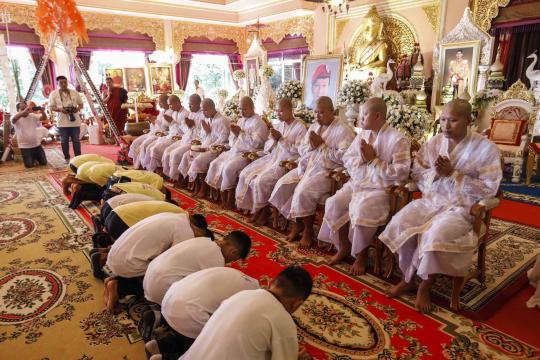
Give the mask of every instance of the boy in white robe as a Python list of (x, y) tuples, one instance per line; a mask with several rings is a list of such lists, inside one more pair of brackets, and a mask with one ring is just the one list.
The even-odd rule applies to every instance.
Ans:
[(430, 297), (430, 290), (437, 274), (453, 276), (466, 276), (470, 268), (478, 240), (473, 231), (471, 208), (478, 201), (495, 196), (498, 190), (502, 176), (500, 153), (496, 145), (478, 133), (472, 133), (468, 127), (471, 120), (471, 106), (466, 100), (456, 99), (445, 105), (440, 120), (441, 133), (432, 138), (428, 143), (424, 144), (416, 156), (412, 173), (412, 178), (422, 192), (422, 198), (411, 202), (395, 215), (379, 238), (390, 250), (398, 255), (399, 266), (403, 274), (403, 279), (399, 284), (390, 289), (389, 296), (398, 296), (414, 287), (413, 276), (418, 275), (422, 280), (417, 292), (415, 307), (422, 312), (430, 312), (433, 308)]
[(307, 131), (306, 127), (302, 121), (294, 118), (291, 99), (284, 98), (279, 101), (276, 111), (280, 123), (270, 130), (270, 136), (265, 145), (265, 149), (266, 155), (256, 160), (241, 171), (236, 189), (236, 204), (239, 209), (243, 209), (250, 210), (252, 215), (251, 222), (255, 222), (260, 225), (264, 224), (269, 215), (268, 206), (268, 200), (273, 189), (277, 181), (284, 175), (286, 171), (284, 167), (280, 166), (281, 161), (288, 160), (295, 161), (298, 157), (298, 149), (304, 136)]
[[(207, 173), (209, 165), (220, 153), (211, 150), (214, 146), (227, 144), (230, 133), (230, 120), (218, 112), (212, 99), (206, 97), (202, 102), (202, 109), (205, 119), (201, 122), (200, 139), (201, 143), (200, 147), (196, 147), (185, 153), (178, 168), (180, 175), (180, 182), (184, 184), (195, 181), (199, 174)], [(203, 196), (199, 192), (196, 196)]]
[[(196, 272), (173, 284), (164, 296), (161, 308), (161, 314), (173, 333), (173, 334), (161, 339), (150, 341), (144, 346), (150, 354), (164, 353), (167, 357), (177, 359), (191, 346), (212, 314), (216, 311), (222, 302), (240, 291), (259, 289), (258, 281), (236, 269), (228, 267), (215, 267)], [(153, 309), (142, 313), (143, 324), (142, 335), (143, 339), (150, 339), (155, 322)]]
[(161, 94), (158, 99), (158, 104), (161, 109), (154, 122), (150, 124), (150, 131), (136, 138), (130, 145), (128, 156), (132, 158), (135, 170), (141, 166), (141, 159), (144, 159), (147, 147), (159, 138), (156, 135), (157, 132), (165, 132), (168, 130), (169, 124), (162, 116), (166, 114), (169, 115), (173, 112), (168, 107), (168, 94)]
[[(223, 302), (210, 318), (191, 347), (180, 359), (185, 360), (200, 359), (211, 360), (234, 359), (264, 360), (269, 359), (281, 359), (286, 360), (298, 358), (298, 343), (296, 326), (290, 314), (297, 310), (312, 292), (312, 277), (304, 268), (291, 266), (282, 271), (273, 281), (269, 289), (248, 290), (239, 292)], [(151, 360), (161, 359), (154, 355)]]
[(230, 150), (222, 153), (210, 164), (205, 181), (207, 185), (221, 191), (223, 203), (229, 208), (232, 208), (234, 204), (234, 191), (240, 171), (248, 164), (248, 160), (243, 153), (256, 151), (262, 149), (268, 136), (269, 130), (267, 125), (258, 114), (255, 113), (252, 99), (248, 97), (244, 97), (240, 101), (239, 107), (242, 117), (237, 124), (231, 124), (231, 134), (229, 140)]
[(181, 127), (183, 132), (182, 139), (172, 144), (165, 150), (162, 161), (163, 167), (163, 173), (173, 181), (177, 181), (179, 177), (179, 172), (178, 168), (184, 154), (191, 149), (191, 141), (200, 138), (201, 123), (204, 118), (204, 115), (201, 109), (201, 98), (196, 94), (192, 94), (189, 99), (189, 107), (190, 111), (188, 115), (185, 119)]
[(366, 249), (371, 243), (379, 226), (386, 224), (390, 208), (390, 195), (387, 191), (388, 187), (395, 184), (404, 184), (408, 178), (411, 163), (409, 141), (399, 132), (386, 123), (386, 103), (380, 98), (371, 98), (365, 102), (359, 115), (359, 125), (362, 129), (343, 157), (344, 165), (350, 177), (349, 181), (333, 196), (327, 199), (325, 206), (325, 213), (318, 237), (320, 240), (334, 244), (338, 251), (329, 263), (330, 266), (339, 263), (350, 253), (356, 259), (350, 271), (355, 275), (364, 274), (367, 254)]
[(176, 141), (175, 138), (183, 135), (181, 126), (188, 114), (188, 111), (182, 106), (181, 101), (176, 95), (171, 95), (168, 99), (169, 108), (172, 110), (172, 114), (163, 116), (166, 121), (169, 122), (169, 130), (166, 136), (161, 137), (150, 146), (147, 150), (142, 164), (144, 168), (150, 171), (154, 171), (162, 166), (162, 159), (165, 149)]
[(317, 121), (311, 125), (299, 149), (300, 156), (298, 167), (290, 171), (279, 180), (274, 188), (269, 201), (284, 217), (293, 221), (292, 229), (286, 240), (293, 242), (302, 231), (300, 246), (306, 248), (311, 246), (313, 239), (313, 222), (316, 209), (319, 203), (324, 203), (324, 197), (330, 193), (331, 187), (331, 180), (328, 175), (330, 171), (343, 165), (342, 158), (355, 136), (354, 130), (345, 122), (334, 116), (334, 109), (332, 101), (329, 97), (323, 96), (317, 100), (315, 112)]

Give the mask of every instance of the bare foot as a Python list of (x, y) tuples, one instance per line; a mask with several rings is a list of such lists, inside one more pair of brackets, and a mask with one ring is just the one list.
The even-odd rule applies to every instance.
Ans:
[(257, 219), (257, 213), (254, 214), (250, 217), (249, 218), (247, 221), (249, 223), (255, 223)]
[(267, 206), (259, 211), (255, 222), (256, 224), (257, 225), (262, 226), (266, 224), (270, 216), (270, 212)]
[(391, 298), (397, 297), (405, 293), (414, 289), (414, 284), (412, 281), (408, 283), (403, 280), (401, 282), (387, 290), (386, 295), (390, 298)]
[(302, 237), (299, 244), (299, 248), (303, 249), (307, 249), (310, 248), (313, 242), (313, 232), (308, 229), (304, 229)]
[(430, 313), (434, 310), (434, 306), (431, 300), (430, 296), (431, 284), (423, 280), (418, 289), (416, 298), (415, 305), (416, 310), (422, 313)]
[(348, 246), (341, 246), (341, 247), (328, 263), (329, 266), (335, 265), (340, 263), (349, 255), (351, 248), (350, 242)]
[(290, 233), (289, 234), (286, 239), (286, 241), (291, 242), (297, 241), (297, 238), (302, 231), (303, 230), (303, 226), (295, 222), (293, 222), (292, 228)]
[(362, 275), (364, 275), (366, 271), (366, 261), (365, 256), (361, 255), (357, 256), (354, 262), (351, 266), (350, 270), (352, 274), (357, 276)]
[(108, 282), (107, 282), (106, 286), (108, 294), (107, 301), (107, 309), (108, 309), (110, 313), (114, 314), (118, 303), (118, 295), (117, 291), (118, 281), (116, 280), (112, 280)]
[(108, 297), (109, 297), (109, 293), (107, 285), (110, 281), (114, 280), (114, 278), (113, 277), (109, 277), (104, 280), (104, 284), (103, 299), (105, 305), (107, 305)]

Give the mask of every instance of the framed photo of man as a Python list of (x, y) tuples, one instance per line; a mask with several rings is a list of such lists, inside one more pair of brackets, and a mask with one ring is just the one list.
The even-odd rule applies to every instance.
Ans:
[(110, 77), (113, 81), (113, 85), (116, 87), (124, 87), (124, 73), (123, 68), (106, 68), (105, 71), (106, 77)]
[(480, 53), (481, 41), (471, 41), (441, 44), (440, 53), (440, 66), (439, 70), (440, 78), (440, 90), (443, 102), (447, 102), (452, 99), (459, 97), (466, 90), (471, 97), (475, 93)]
[(255, 56), (256, 57), (246, 57), (245, 60), (246, 77), (247, 81), (246, 80), (247, 86), (247, 92), (250, 97), (254, 96), (256, 87), (259, 85), (259, 77), (258, 73), (259, 69), (259, 58)]
[(304, 85), (303, 100), (304, 105), (309, 108), (314, 109), (316, 101), (320, 96), (326, 96), (330, 97), (335, 105), (342, 77), (343, 59), (342, 55), (334, 55), (330, 56), (308, 56), (304, 57), (303, 72), (303, 83)]
[(173, 90), (172, 65), (168, 64), (149, 64), (149, 73), (151, 89), (153, 94), (165, 94), (172, 93)]
[(127, 92), (139, 92), (144, 91), (145, 93), (147, 88), (146, 85), (145, 71), (142, 67), (140, 68), (124, 68), (125, 72), (127, 87)]

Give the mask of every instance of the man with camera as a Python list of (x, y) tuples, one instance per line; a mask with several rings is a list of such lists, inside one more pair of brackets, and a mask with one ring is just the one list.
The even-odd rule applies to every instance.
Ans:
[[(18, 113), (11, 120), (14, 126), (18, 146), (21, 151), (22, 156), (25, 167), (29, 168), (33, 167), (36, 162), (40, 165), (47, 165), (47, 160), (44, 150), (41, 145), (41, 137), (38, 133), (38, 127), (41, 127), (41, 123), (46, 120), (46, 115), (43, 108), (39, 107), (30, 107), (24, 101), (16, 105)], [(33, 111), (41, 111), (41, 116), (33, 113)]]
[(79, 113), (83, 106), (83, 102), (77, 91), (68, 88), (68, 82), (65, 76), (61, 75), (56, 78), (59, 88), (51, 93), (49, 98), (50, 110), (57, 113), (57, 126), (60, 133), (62, 150), (67, 164), (70, 158), (69, 149), (69, 138), (72, 140), (74, 156), (81, 155), (80, 134), (81, 119)]

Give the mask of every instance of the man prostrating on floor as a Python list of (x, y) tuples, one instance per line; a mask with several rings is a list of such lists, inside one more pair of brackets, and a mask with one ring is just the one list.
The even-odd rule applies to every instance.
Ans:
[(379, 238), (390, 250), (398, 255), (400, 268), (403, 274), (403, 280), (389, 291), (389, 296), (398, 296), (414, 287), (413, 276), (418, 275), (422, 280), (417, 292), (416, 307), (421, 312), (431, 312), (433, 307), (430, 298), (430, 290), (437, 274), (453, 276), (467, 276), (478, 240), (473, 230), (470, 208), (476, 202), (496, 195), (502, 177), (500, 153), (496, 145), (480, 135), (471, 131), (468, 126), (471, 120), (471, 106), (467, 101), (458, 99), (445, 105), (440, 120), (441, 133), (433, 137), (428, 143), (424, 144), (416, 156), (412, 173), (412, 178), (422, 192), (422, 198), (411, 202), (398, 213), (393, 218)]
[[(273, 281), (269, 289), (249, 290), (239, 292), (223, 302), (207, 322), (191, 347), (180, 359), (187, 360), (203, 359), (208, 360), (232, 360), (247, 359), (251, 360), (280, 359), (286, 360), (298, 358), (298, 343), (296, 326), (290, 314), (300, 307), (310, 294), (312, 289), (312, 279), (309, 273), (301, 267), (288, 267), (279, 274)], [(161, 360), (161, 355), (153, 355), (151, 360)]]
[[(195, 340), (210, 317), (217, 309), (222, 302), (237, 293), (244, 290), (254, 290), (259, 288), (259, 282), (238, 270), (228, 267), (215, 267), (196, 272), (173, 284), (164, 296), (161, 309), (161, 314), (173, 332), (170, 336), (148, 342), (145, 347), (149, 353), (154, 354), (162, 353), (165, 359), (176, 359), (184, 353)], [(153, 322), (146, 321), (143, 332), (143, 339), (148, 338), (152, 331)], [(142, 320), (152, 315), (152, 310), (143, 313)]]

